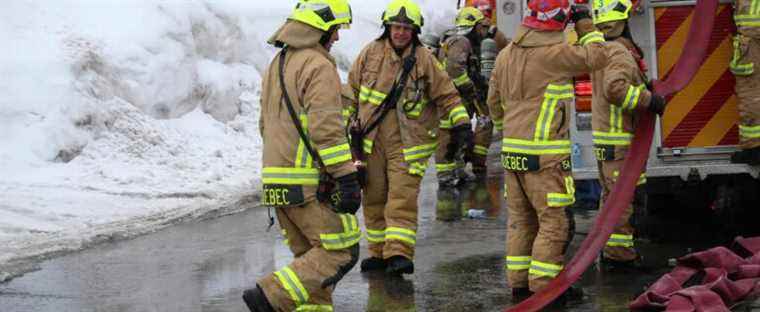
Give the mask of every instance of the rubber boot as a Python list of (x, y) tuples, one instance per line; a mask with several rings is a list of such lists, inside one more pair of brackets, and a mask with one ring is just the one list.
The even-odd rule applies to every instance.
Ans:
[(244, 291), (243, 298), (244, 301), (251, 312), (275, 312), (259, 285), (256, 285), (256, 288), (249, 289)]
[(651, 268), (646, 267), (643, 263), (642, 259), (640, 256), (633, 260), (625, 261), (619, 261), (606, 258), (603, 255), (600, 260), (600, 263), (604, 271), (614, 273), (636, 273), (634, 272), (645, 273), (651, 271)]
[(414, 265), (412, 261), (402, 256), (394, 256), (388, 259), (388, 265), (386, 269), (386, 273), (398, 275), (403, 274), (413, 274), (414, 270)]
[(561, 295), (551, 303), (549, 307), (554, 308), (558, 308), (565, 307), (568, 303), (579, 302), (583, 299), (584, 293), (582, 288), (578, 287), (573, 287), (571, 286)]
[(519, 303), (525, 300), (534, 294), (530, 291), (528, 287), (520, 287), (518, 288), (512, 288), (512, 302), (515, 303)]
[(377, 271), (381, 270), (385, 270), (387, 266), (386, 261), (380, 258), (374, 257), (369, 257), (364, 259), (363, 259), (360, 265), (361, 272)]

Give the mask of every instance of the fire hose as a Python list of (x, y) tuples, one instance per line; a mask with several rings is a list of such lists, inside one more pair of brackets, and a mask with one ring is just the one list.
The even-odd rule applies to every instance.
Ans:
[[(560, 274), (543, 289), (519, 304), (508, 309), (507, 311), (538, 311), (563, 294), (584, 272), (589, 265), (595, 261), (600, 250), (604, 247), (616, 224), (633, 199), (634, 191), (641, 172), (645, 170), (655, 128), (655, 115), (647, 111), (641, 111), (631, 147), (626, 156), (622, 171), (611, 193), (596, 219), (590, 232), (572, 259)], [(684, 88), (694, 76), (705, 58), (708, 44), (713, 28), (718, 0), (698, 0), (692, 15), (693, 19), (683, 51), (674, 68), (664, 81), (653, 81), (654, 93), (666, 97), (675, 93)]]

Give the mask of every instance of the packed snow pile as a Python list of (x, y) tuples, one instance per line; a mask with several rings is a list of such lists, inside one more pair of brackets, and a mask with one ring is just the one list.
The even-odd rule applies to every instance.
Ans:
[[(220, 209), (230, 212), (238, 211), (242, 199), (254, 200), (259, 189), (261, 139), (258, 130), (260, 75), (277, 51), (265, 42), (281, 24), (297, 1), (177, 0), (63, 0), (57, 1), (5, 0), (0, 11), (0, 40), (5, 43), (0, 60), (0, 221), (0, 282), (10, 274), (4, 272), (14, 260), (83, 248), (106, 237), (127, 237)], [(379, 16), (388, 1), (364, 1), (353, 4), (354, 22), (351, 29), (343, 31), (332, 52), (343, 75), (363, 46), (381, 33)], [(433, 0), (419, 2), (425, 7), (428, 31), (442, 32), (455, 13), (455, 8), (433, 10)]]

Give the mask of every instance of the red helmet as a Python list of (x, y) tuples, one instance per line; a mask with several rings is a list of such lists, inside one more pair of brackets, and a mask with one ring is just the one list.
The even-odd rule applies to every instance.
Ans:
[(529, 14), (523, 20), (523, 25), (530, 28), (541, 30), (562, 30), (565, 28), (570, 16), (570, 5), (568, 0), (529, 0), (528, 4)]
[(471, 5), (481, 11), (487, 19), (491, 19), (494, 7), (493, 9), (493, 1), (489, 0), (472, 0)]

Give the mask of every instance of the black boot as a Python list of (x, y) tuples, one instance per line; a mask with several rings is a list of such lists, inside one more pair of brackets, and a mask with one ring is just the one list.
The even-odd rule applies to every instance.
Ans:
[(637, 258), (633, 260), (623, 261), (608, 259), (602, 256), (600, 260), (600, 264), (604, 271), (608, 272), (617, 273), (648, 273), (652, 269), (645, 266), (642, 261), (641, 257), (637, 257)]
[(512, 288), (512, 302), (514, 303), (518, 303), (523, 301), (533, 295), (533, 294), (532, 290), (531, 292), (528, 287), (521, 287), (517, 288)]
[(394, 256), (388, 259), (388, 265), (386, 269), (386, 273), (399, 275), (402, 274), (413, 274), (414, 270), (414, 265), (412, 261), (402, 256)]
[(387, 265), (386, 264), (385, 260), (375, 257), (371, 257), (363, 259), (360, 265), (361, 272), (377, 271), (381, 270), (385, 270)]
[(579, 287), (573, 287), (571, 286), (561, 295), (551, 303), (550, 307), (555, 308), (565, 307), (569, 303), (582, 301), (584, 294), (583, 289)]
[(273, 308), (267, 299), (263, 291), (258, 284), (255, 288), (249, 289), (244, 291), (243, 298), (247, 306), (251, 312), (274, 312)]

